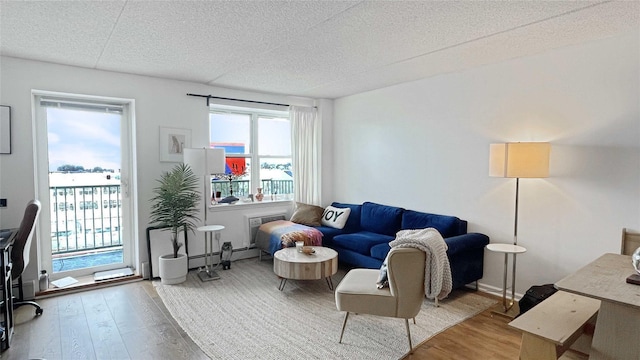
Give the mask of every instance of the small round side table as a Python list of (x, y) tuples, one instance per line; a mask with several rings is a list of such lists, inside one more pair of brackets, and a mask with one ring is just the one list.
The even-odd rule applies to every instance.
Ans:
[(221, 225), (207, 225), (196, 228), (199, 231), (205, 233), (205, 269), (200, 271), (198, 275), (201, 281), (207, 281), (220, 279), (220, 277), (215, 270), (213, 266), (213, 238), (215, 237), (219, 247), (220, 243), (221, 231), (225, 229), (225, 227)]
[[(502, 299), (502, 303), (505, 315), (513, 306), (515, 299), (515, 290), (516, 268), (516, 254), (526, 253), (526, 248), (518, 245), (499, 243), (493, 243), (486, 246), (489, 251), (500, 253), (504, 253), (504, 267)], [(513, 264), (512, 272), (511, 299), (508, 305), (507, 303), (506, 292), (507, 287), (508, 267), (508, 257), (510, 253), (513, 257), (512, 266)]]

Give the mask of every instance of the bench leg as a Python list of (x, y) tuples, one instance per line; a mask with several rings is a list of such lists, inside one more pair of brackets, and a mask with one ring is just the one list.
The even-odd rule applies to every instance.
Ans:
[(520, 360), (554, 360), (558, 359), (556, 345), (553, 343), (527, 333), (523, 333), (521, 346), (520, 349)]

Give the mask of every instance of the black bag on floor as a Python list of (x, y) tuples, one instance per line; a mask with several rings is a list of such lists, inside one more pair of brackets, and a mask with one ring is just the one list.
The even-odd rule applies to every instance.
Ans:
[(518, 303), (520, 311), (519, 316), (523, 314), (556, 292), (558, 290), (551, 284), (546, 284), (540, 285), (533, 286), (528, 289), (525, 294)]

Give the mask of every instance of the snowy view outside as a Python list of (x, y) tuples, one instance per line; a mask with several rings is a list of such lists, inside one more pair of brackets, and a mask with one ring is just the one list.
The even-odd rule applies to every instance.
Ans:
[[(105, 258), (111, 263), (122, 263), (122, 203), (120, 185), (121, 149), (120, 145), (121, 117), (120, 113), (111, 113), (64, 108), (46, 107), (47, 115), (50, 202), (51, 240), (53, 272), (72, 270), (69, 265), (81, 259), (84, 266), (104, 265)], [(87, 254), (106, 253), (110, 255), (88, 258)]]

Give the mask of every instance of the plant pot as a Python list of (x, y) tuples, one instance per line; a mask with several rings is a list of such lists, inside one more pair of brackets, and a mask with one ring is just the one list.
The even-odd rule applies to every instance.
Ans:
[(178, 258), (174, 258), (172, 253), (167, 255), (163, 255), (159, 257), (159, 273), (162, 285), (167, 285), (178, 284), (186, 281), (186, 277), (188, 272), (188, 257), (184, 254), (178, 254)]

